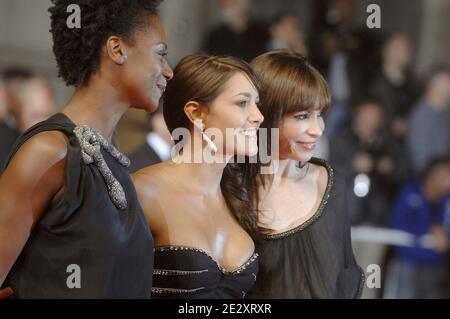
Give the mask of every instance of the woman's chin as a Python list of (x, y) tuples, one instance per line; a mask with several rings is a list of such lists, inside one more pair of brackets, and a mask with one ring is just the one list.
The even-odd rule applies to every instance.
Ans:
[(149, 102), (147, 103), (142, 103), (138, 105), (131, 105), (131, 109), (132, 108), (140, 110), (144, 110), (145, 112), (152, 113), (156, 111), (158, 107), (158, 104), (156, 104), (153, 102)]
[(253, 157), (257, 155), (258, 154), (258, 150), (250, 152), (249, 152), (245, 155), (248, 157)]
[(239, 150), (234, 153), (234, 156), (245, 157), (252, 157), (257, 155), (258, 153), (258, 149), (252, 149), (250, 150), (245, 150), (239, 151)]
[(152, 103), (150, 103), (145, 109), (147, 112), (152, 113), (156, 111), (158, 107), (158, 104)]
[(247, 148), (246, 147), (245, 154), (244, 156), (251, 157), (256, 156), (258, 153), (258, 147), (256, 144), (255, 146), (251, 146)]

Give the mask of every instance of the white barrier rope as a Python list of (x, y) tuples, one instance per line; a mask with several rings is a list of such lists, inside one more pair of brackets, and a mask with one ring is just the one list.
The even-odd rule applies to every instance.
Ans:
[(376, 227), (368, 226), (356, 226), (351, 228), (352, 241), (360, 241), (365, 242), (408, 247), (413, 247), (418, 245), (423, 248), (432, 249), (435, 242), (433, 236), (429, 235), (426, 235), (418, 237), (408, 232), (394, 229)]

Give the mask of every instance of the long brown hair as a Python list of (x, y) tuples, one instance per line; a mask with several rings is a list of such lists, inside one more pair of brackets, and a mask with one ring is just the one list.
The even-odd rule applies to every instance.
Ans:
[[(261, 82), (260, 99), (261, 104), (260, 110), (264, 117), (264, 121), (260, 126), (267, 129), (267, 142), (268, 154), (271, 154), (271, 128), (278, 128), (281, 120), (287, 115), (307, 110), (314, 110), (318, 109), (324, 112), (330, 107), (331, 97), (330, 91), (325, 79), (302, 55), (290, 50), (276, 50), (260, 55), (250, 63)], [(255, 164), (251, 164), (251, 174), (248, 176), (257, 176), (251, 181), (255, 185), (249, 189), (255, 190), (250, 195), (254, 202), (254, 209), (258, 212), (258, 205), (260, 196), (257, 185), (259, 181), (264, 186), (271, 183), (273, 176), (259, 174), (262, 164), (259, 162)], [(261, 227), (259, 232), (266, 233), (271, 230)]]
[[(181, 127), (190, 129), (192, 125), (184, 111), (184, 107), (188, 102), (193, 101), (206, 106), (210, 104), (220, 95), (229, 79), (238, 72), (243, 73), (252, 83), (259, 92), (260, 85), (259, 80), (251, 68), (245, 61), (229, 56), (215, 56), (204, 54), (193, 54), (182, 59), (174, 70), (174, 77), (169, 82), (163, 97), (163, 110), (164, 118), (170, 132)], [(221, 190), (227, 205), (241, 226), (252, 236), (258, 233), (256, 226), (256, 214), (254, 210), (250, 195), (255, 192), (250, 174), (252, 169), (248, 166), (233, 161), (225, 166), (221, 182)]]

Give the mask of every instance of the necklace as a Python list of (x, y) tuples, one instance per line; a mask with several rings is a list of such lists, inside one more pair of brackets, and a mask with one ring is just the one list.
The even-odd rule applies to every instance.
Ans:
[(304, 172), (301, 176), (296, 179), (297, 180), (303, 179), (308, 173), (310, 165), (309, 161), (303, 164), (300, 162), (299, 161), (296, 165), (297, 170), (301, 172), (303, 171)]

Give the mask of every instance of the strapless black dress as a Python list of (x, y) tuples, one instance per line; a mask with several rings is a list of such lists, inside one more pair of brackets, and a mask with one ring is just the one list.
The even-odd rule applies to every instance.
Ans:
[(161, 246), (155, 249), (155, 260), (152, 293), (152, 298), (183, 299), (219, 299), (244, 298), (256, 280), (258, 270), (257, 253), (254, 253), (244, 264), (234, 271), (228, 271), (221, 267), (215, 259), (206, 252), (198, 248), (182, 246)]

